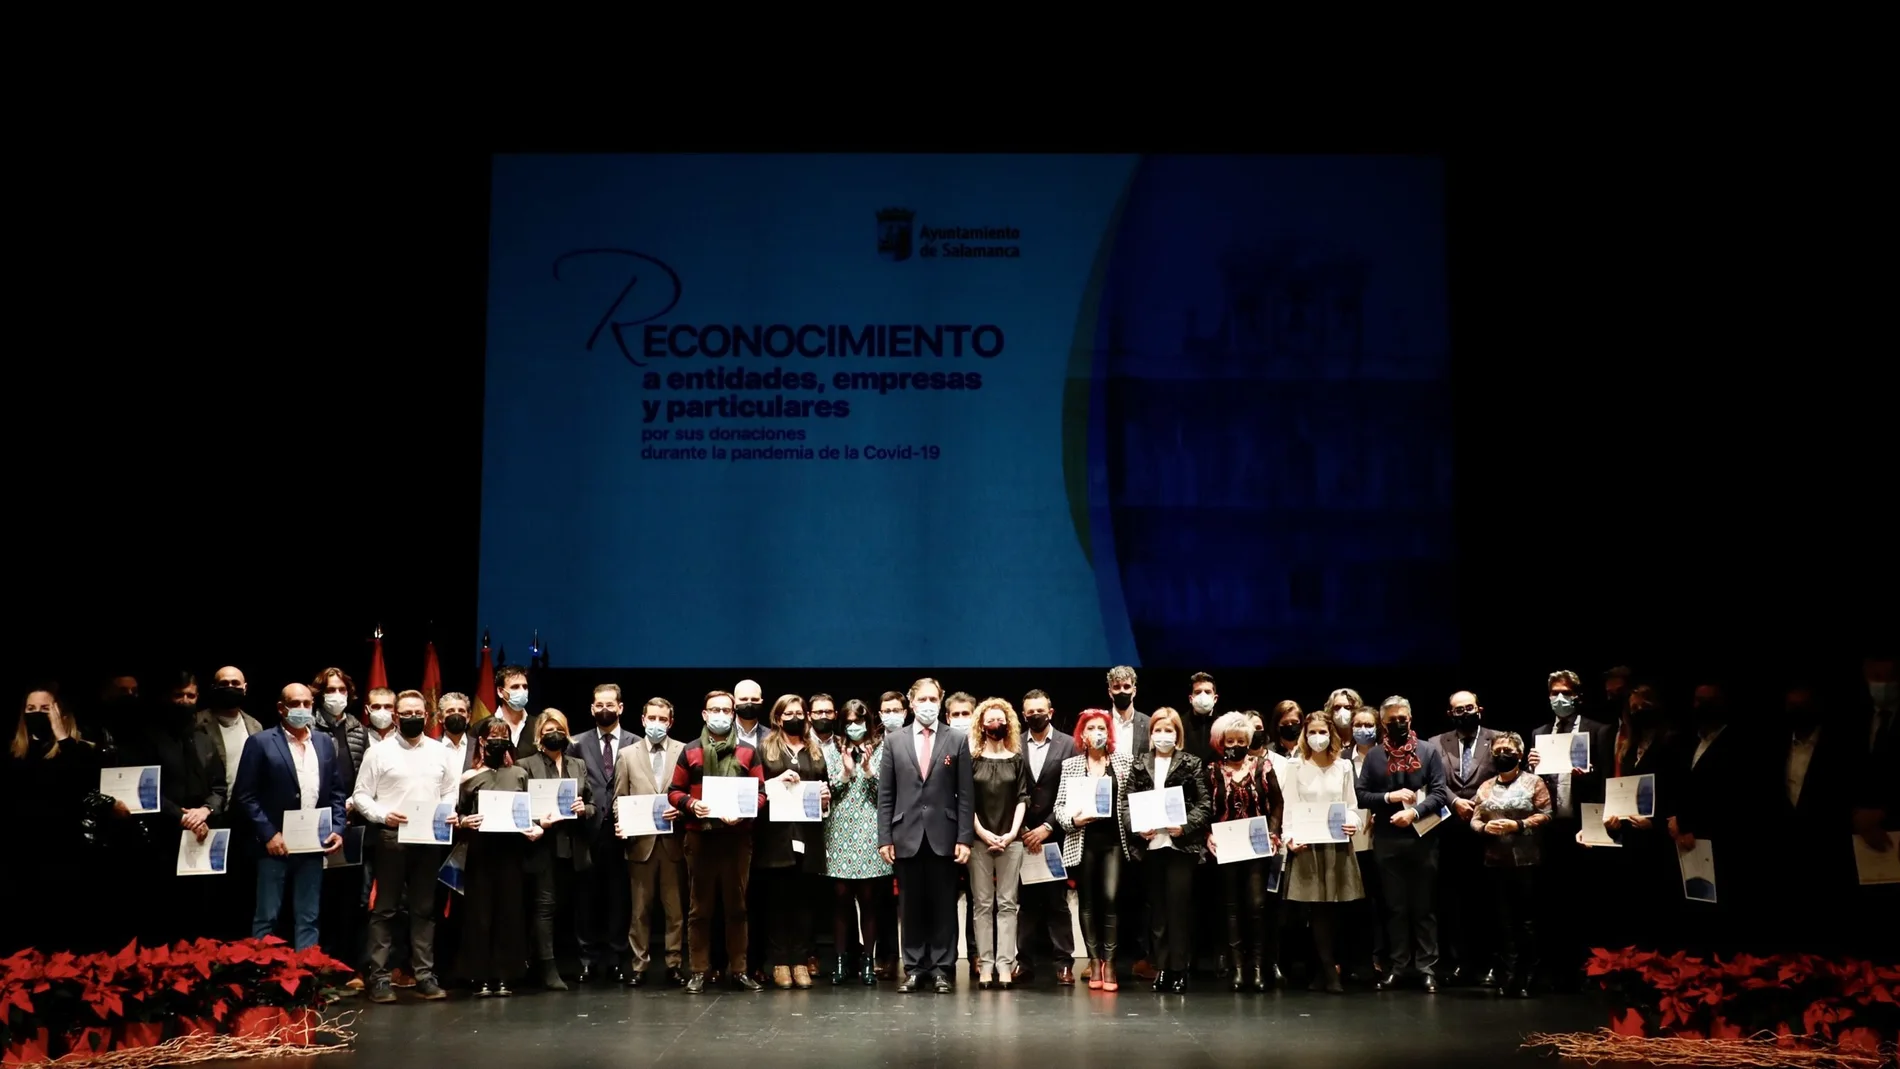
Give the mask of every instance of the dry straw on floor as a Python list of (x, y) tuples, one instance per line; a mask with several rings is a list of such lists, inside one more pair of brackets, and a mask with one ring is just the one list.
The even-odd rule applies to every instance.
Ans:
[(8, 1069), (44, 1069), (55, 1065), (61, 1069), (153, 1069), (239, 1059), (313, 1056), (350, 1050), (355, 1037), (356, 1011), (329, 1018), (307, 1029), (311, 1039), (323, 1041), (306, 1044), (292, 1041), (307, 1033), (304, 1024), (284, 1024), (266, 1036), (215, 1035), (200, 1033), (181, 1036), (154, 1046), (101, 1052), (93, 1056), (71, 1055), (57, 1060), (15, 1065)]
[(1561, 1057), (1593, 1065), (1605, 1062), (1646, 1064), (1660, 1066), (1733, 1067), (1767, 1067), (1793, 1069), (1881, 1069), (1895, 1065), (1894, 1051), (1844, 1048), (1808, 1037), (1794, 1037), (1804, 1045), (1783, 1047), (1779, 1036), (1765, 1031), (1748, 1038), (1715, 1040), (1672, 1037), (1650, 1037), (1622, 1035), (1605, 1028), (1593, 1033), (1535, 1033), (1526, 1038), (1523, 1047), (1552, 1049)]

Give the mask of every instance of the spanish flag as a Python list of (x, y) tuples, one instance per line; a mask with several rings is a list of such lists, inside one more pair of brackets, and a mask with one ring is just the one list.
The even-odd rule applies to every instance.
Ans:
[(425, 653), (425, 666), (423, 670), (421, 689), (425, 699), (429, 725), (428, 733), (431, 738), (440, 738), (442, 731), (439, 716), (438, 702), (441, 691), (441, 673), (437, 651), (432, 640), (427, 643)]
[(471, 689), (471, 724), (478, 724), (495, 714), (495, 685), (494, 681), (495, 667), (491, 651), (489, 634), (485, 631), (482, 639), (480, 664), (476, 683)]

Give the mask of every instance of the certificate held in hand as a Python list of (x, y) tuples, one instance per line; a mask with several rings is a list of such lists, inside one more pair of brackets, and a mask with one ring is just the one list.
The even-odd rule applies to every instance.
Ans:
[(1655, 777), (1652, 773), (1636, 776), (1614, 777), (1605, 780), (1605, 796), (1602, 813), (1607, 817), (1630, 818), (1634, 817), (1653, 818), (1655, 813)]
[(203, 875), (223, 875), (227, 873), (230, 837), (230, 828), (211, 829), (203, 841), (199, 841), (195, 833), (190, 831), (182, 831), (176, 871), (178, 876)]
[(528, 781), (528, 795), (532, 812), (537, 820), (567, 820), (572, 818), (574, 806), (578, 796), (577, 780), (569, 778), (559, 779), (534, 779)]
[(1352, 839), (1342, 830), (1347, 823), (1353, 823), (1357, 813), (1341, 802), (1299, 802), (1288, 804), (1283, 832), (1288, 841), (1305, 845), (1320, 843), (1345, 843)]
[(701, 780), (701, 801), (708, 809), (710, 817), (716, 819), (757, 819), (760, 783), (752, 777), (722, 777), (708, 776)]
[(1035, 884), (1056, 882), (1069, 878), (1062, 860), (1060, 846), (1053, 842), (1045, 842), (1041, 851), (1026, 851), (1023, 857), (1019, 879), (1022, 884)]
[(310, 853), (323, 853), (324, 845), (333, 832), (331, 810), (327, 808), (290, 810), (284, 813), (281, 829), (286, 850), (291, 854)]
[(1071, 818), (1105, 819), (1113, 816), (1113, 781), (1110, 776), (1096, 777), (1075, 777), (1067, 781)]
[(785, 822), (804, 823), (821, 821), (825, 815), (820, 785), (808, 780), (789, 785), (780, 780), (775, 779), (765, 782), (768, 810), (768, 817), (771, 822)]
[(483, 819), (478, 831), (507, 833), (526, 832), (533, 824), (528, 793), (524, 792), (489, 790), (478, 790), (478, 815)]
[(159, 808), (160, 765), (104, 768), (100, 770), (100, 792), (124, 804), (129, 813), (133, 815), (155, 813)]
[(449, 845), (452, 841), (452, 830), (447, 819), (453, 815), (455, 807), (450, 803), (441, 803), (428, 795), (408, 800), (400, 809), (408, 821), (398, 828), (398, 842), (407, 845)]
[(1128, 795), (1130, 824), (1130, 830), (1138, 833), (1182, 827), (1186, 822), (1186, 811), (1183, 787), (1174, 786), (1149, 791), (1133, 792)]
[(1536, 741), (1540, 759), (1538, 772), (1545, 774), (1569, 774), (1573, 768), (1588, 769), (1592, 767), (1590, 761), (1590, 737), (1588, 732), (1572, 732), (1547, 735)]
[(617, 834), (622, 838), (669, 834), (673, 833), (673, 822), (665, 819), (664, 814), (669, 807), (667, 796), (657, 795), (633, 795), (617, 797), (615, 801)]
[(1263, 857), (1277, 856), (1272, 845), (1270, 829), (1264, 816), (1247, 819), (1219, 822), (1210, 825), (1210, 834), (1214, 844), (1217, 863), (1222, 864), (1241, 862)]

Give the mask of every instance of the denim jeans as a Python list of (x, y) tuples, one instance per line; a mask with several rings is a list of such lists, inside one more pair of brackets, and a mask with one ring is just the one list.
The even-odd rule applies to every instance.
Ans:
[(299, 950), (317, 945), (319, 938), (320, 901), (324, 868), (324, 854), (299, 854), (280, 858), (267, 856), (259, 858), (257, 864), (257, 896), (252, 928), (253, 938), (262, 938), (272, 934), (282, 908), (287, 887), (291, 896), (294, 922), (294, 947)]

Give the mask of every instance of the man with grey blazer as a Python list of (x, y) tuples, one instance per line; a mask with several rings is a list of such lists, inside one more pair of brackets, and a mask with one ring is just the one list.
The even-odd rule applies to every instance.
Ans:
[(974, 835), (973, 767), (967, 738), (940, 726), (941, 686), (933, 679), (914, 682), (910, 694), (914, 723), (886, 736), (878, 780), (878, 840), (880, 856), (894, 866), (899, 895), (901, 939), (906, 977), (899, 992), (914, 993), (922, 989), (926, 974), (933, 974), (933, 989), (940, 994), (951, 994), (958, 942), (957, 903), (957, 865), (967, 864)]
[[(639, 836), (623, 839), (630, 891), (630, 932), (631, 963), (625, 980), (628, 987), (644, 986), (650, 962), (651, 911), (657, 898), (662, 907), (665, 921), (665, 958), (669, 985), (684, 985), (683, 962), (684, 927), (682, 835), (676, 834)], [(642, 739), (622, 749), (615, 763), (613, 798), (636, 795), (668, 795), (684, 744), (669, 736), (675, 713), (669, 700), (654, 696), (642, 707)], [(675, 820), (679, 813), (668, 804), (666, 819)]]
[(1455, 728), (1432, 739), (1443, 756), (1454, 819), (1446, 820), (1435, 832), (1443, 839), (1439, 845), (1438, 893), (1441, 949), (1456, 963), (1449, 980), (1494, 989), (1497, 980), (1486, 966), (1490, 959), (1487, 936), (1492, 924), (1485, 892), (1483, 838), (1469, 827), (1477, 788), (1497, 774), (1490, 754), (1497, 731), (1482, 725), (1483, 710), (1474, 692), (1458, 691), (1449, 698), (1448, 715)]

